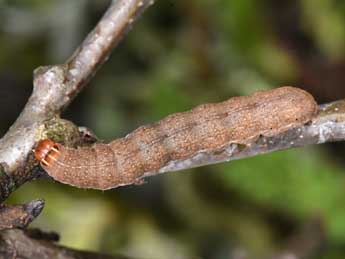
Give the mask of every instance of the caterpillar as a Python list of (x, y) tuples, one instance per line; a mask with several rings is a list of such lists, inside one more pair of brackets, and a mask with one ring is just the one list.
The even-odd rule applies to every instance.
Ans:
[(286, 86), (270, 90), (260, 91), (248, 96), (233, 97), (226, 101), (218, 103), (203, 104), (189, 111), (170, 115), (155, 123), (140, 127), (122, 138), (116, 139), (108, 144), (98, 143), (89, 147), (77, 148), (70, 148), (46, 139), (39, 142), (35, 150), (35, 156), (44, 170), (57, 181), (82, 188), (91, 188), (104, 190), (138, 182), (143, 178), (158, 172), (169, 171), (168, 165), (174, 162), (186, 161), (202, 153), (211, 153), (220, 152), (232, 144), (247, 144), (260, 136), (273, 136), (294, 127), (300, 126), (310, 121), (317, 113), (318, 107), (313, 97), (305, 91), (294, 87)]

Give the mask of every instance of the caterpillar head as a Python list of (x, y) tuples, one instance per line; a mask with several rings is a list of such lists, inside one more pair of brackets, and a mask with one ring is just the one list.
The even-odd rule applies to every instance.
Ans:
[(36, 159), (40, 162), (42, 166), (49, 166), (55, 161), (56, 161), (60, 153), (59, 148), (57, 144), (51, 140), (47, 139), (43, 140), (41, 140), (37, 145), (34, 151)]

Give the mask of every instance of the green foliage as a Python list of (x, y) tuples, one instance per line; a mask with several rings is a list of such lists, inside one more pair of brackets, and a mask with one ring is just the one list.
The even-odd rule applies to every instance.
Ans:
[(246, 197), (253, 200), (262, 206), (271, 207), (288, 214), (301, 220), (314, 217), (320, 217), (325, 221), (327, 232), (335, 241), (340, 242), (345, 239), (345, 226), (344, 222), (345, 212), (345, 208), (339, 205), (340, 201), (345, 199), (344, 185), (345, 181), (345, 176), (341, 174), (341, 169), (334, 166), (324, 159), (323, 153), (312, 151), (311, 148), (302, 150), (292, 150), (277, 152), (244, 160), (236, 161), (226, 164), (220, 165), (218, 169), (223, 172), (222, 177), (230, 188), (236, 190)]

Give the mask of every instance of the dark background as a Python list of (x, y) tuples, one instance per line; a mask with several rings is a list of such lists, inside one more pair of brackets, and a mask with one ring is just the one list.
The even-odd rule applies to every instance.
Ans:
[[(208, 258), (212, 259), (239, 258), (243, 255), (253, 258), (260, 258), (277, 253), (298, 251), (316, 258), (345, 258), (345, 196), (344, 149), (342, 144), (307, 147), (191, 170), (157, 176), (149, 179), (147, 185), (127, 187), (104, 192), (78, 189), (43, 180), (27, 184), (12, 195), (9, 202), (21, 203), (39, 197), (46, 199), (46, 206), (42, 214), (32, 225), (45, 230), (54, 230), (61, 234), (61, 243), (76, 248), (130, 255), (136, 258), (161, 259)], [(201, 103), (221, 101), (236, 95), (245, 95), (258, 90), (287, 85), (298, 86), (311, 92), (321, 104), (345, 97), (345, 1), (327, 0), (263, 0), (157, 0), (155, 5), (148, 10), (87, 87), (62, 116), (94, 130), (101, 139), (110, 140), (123, 136), (140, 125), (152, 122), (174, 112), (183, 111)], [(0, 131), (3, 135), (17, 117), (32, 90), (32, 73), (35, 68), (42, 65), (62, 63), (68, 58), (105, 11), (110, 1), (74, 0), (0, 0)]]

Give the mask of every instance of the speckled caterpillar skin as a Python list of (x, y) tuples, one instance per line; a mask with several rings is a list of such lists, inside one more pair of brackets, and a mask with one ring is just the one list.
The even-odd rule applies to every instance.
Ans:
[(157, 172), (169, 162), (187, 159), (194, 156), (199, 152), (210, 152), (221, 151), (231, 143), (246, 144), (261, 135), (272, 136), (294, 127), (302, 125), (311, 120), (318, 110), (316, 102), (310, 94), (300, 89), (292, 87), (283, 87), (270, 90), (257, 92), (249, 96), (235, 97), (220, 103), (200, 105), (190, 111), (173, 114), (153, 124), (140, 127), (123, 138), (117, 139), (107, 144), (96, 144), (91, 147), (74, 149), (65, 147), (59, 144), (55, 144), (58, 152), (49, 164), (41, 164), (48, 174), (58, 181), (83, 188), (107, 189), (129, 184), (135, 183), (145, 176)]

